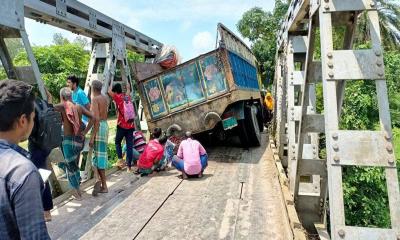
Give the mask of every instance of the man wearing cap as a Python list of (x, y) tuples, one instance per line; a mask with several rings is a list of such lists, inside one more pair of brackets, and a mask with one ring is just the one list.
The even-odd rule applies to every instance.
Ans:
[(186, 139), (181, 142), (178, 149), (177, 155), (173, 157), (172, 165), (178, 170), (182, 172), (183, 179), (187, 179), (189, 174), (189, 176), (195, 176), (202, 177), (204, 169), (207, 167), (207, 163), (208, 157), (206, 151), (202, 145), (196, 140), (192, 139), (192, 135), (191, 132), (186, 132)]

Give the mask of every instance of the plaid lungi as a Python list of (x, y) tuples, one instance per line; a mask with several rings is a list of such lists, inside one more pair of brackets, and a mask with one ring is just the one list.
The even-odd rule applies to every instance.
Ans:
[(78, 164), (79, 159), (78, 158), (81, 151), (83, 147), (84, 138), (79, 136), (64, 136), (62, 143), (62, 145), (64, 156), (64, 161), (59, 163), (59, 167), (65, 171), (70, 185), (73, 188), (78, 189), (80, 184), (80, 173), (79, 169)]
[(107, 148), (108, 140), (108, 134), (109, 130), (108, 125), (106, 120), (102, 120), (99, 124), (99, 128), (96, 135), (94, 143), (94, 153), (92, 161), (93, 166), (94, 166), (99, 169), (105, 169), (107, 168), (108, 160)]

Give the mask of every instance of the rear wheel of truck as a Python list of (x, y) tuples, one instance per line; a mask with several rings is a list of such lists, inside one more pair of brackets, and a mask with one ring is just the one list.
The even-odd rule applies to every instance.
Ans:
[(246, 124), (245, 119), (241, 120), (238, 120), (238, 127), (237, 132), (241, 145), (243, 148), (247, 148), (250, 147), (249, 139), (248, 138)]
[(245, 116), (245, 124), (246, 132), (248, 140), (250, 146), (260, 146), (261, 144), (261, 138), (260, 127), (258, 122), (257, 113), (257, 107), (255, 106), (245, 106), (244, 112)]
[(264, 128), (263, 110), (263, 106), (261, 105), (257, 105), (257, 120), (259, 128), (259, 131), (262, 132), (263, 132)]

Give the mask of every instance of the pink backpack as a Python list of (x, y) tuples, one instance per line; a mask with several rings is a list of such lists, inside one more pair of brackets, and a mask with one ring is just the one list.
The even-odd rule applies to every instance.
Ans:
[(124, 97), (123, 108), (123, 113), (125, 121), (129, 123), (134, 122), (135, 116), (135, 112), (134, 107), (128, 96), (126, 96)]

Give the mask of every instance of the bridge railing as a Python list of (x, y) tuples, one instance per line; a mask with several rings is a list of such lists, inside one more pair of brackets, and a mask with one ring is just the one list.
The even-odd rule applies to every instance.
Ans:
[[(276, 100), (274, 137), (283, 165), (287, 168), (290, 190), (294, 198), (297, 211), (304, 227), (311, 232), (316, 232), (315, 225), (327, 227), (329, 213), (330, 235), (331, 239), (400, 239), (400, 199), (398, 178), (392, 140), (392, 134), (386, 82), (384, 74), (383, 53), (381, 42), (378, 11), (375, 1), (365, 0), (334, 0), (314, 1), (298, 0), (291, 3), (287, 16), (278, 35), (278, 49), (276, 62), (275, 85)], [(349, 166), (372, 167), (382, 167), (385, 171), (390, 213), (391, 229), (346, 226), (345, 221), (342, 174), (343, 168)], [(339, 128), (343, 99), (347, 81), (358, 81), (360, 80), (374, 81), (376, 85), (376, 97), (379, 109), (380, 131), (357, 131)], [(366, 12), (371, 40), (372, 49), (353, 50), (353, 42), (358, 16)], [(333, 49), (333, 29), (338, 26), (343, 27), (345, 31), (342, 50)], [(322, 82), (324, 113), (316, 113), (316, 84)], [(321, 135), (326, 139), (326, 159), (319, 159)], [(318, 61), (315, 54), (317, 47), (322, 57)], [(315, 45), (320, 41), (320, 46)]]

